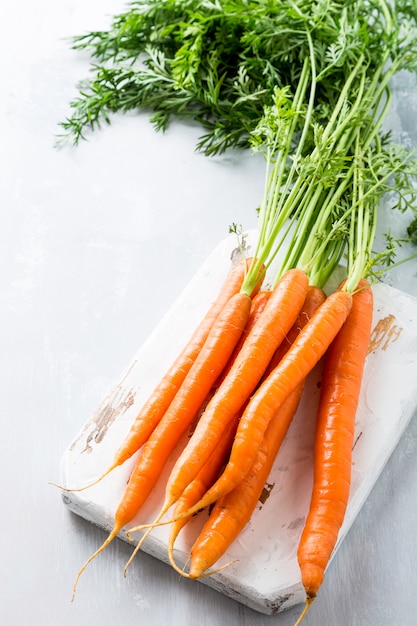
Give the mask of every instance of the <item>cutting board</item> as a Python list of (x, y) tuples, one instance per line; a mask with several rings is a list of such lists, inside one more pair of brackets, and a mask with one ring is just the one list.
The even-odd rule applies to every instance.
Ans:
[[(281, 448), (252, 518), (218, 564), (233, 563), (218, 573), (202, 579), (203, 583), (263, 614), (273, 614), (305, 601), (297, 559), (297, 547), (308, 509), (312, 484), (313, 442), (321, 370), (319, 364), (309, 377), (302, 401)], [(417, 408), (417, 299), (381, 283), (374, 286), (374, 311), (372, 337), (366, 362), (356, 422), (350, 501), (335, 553)], [(62, 461), (63, 485), (74, 488), (88, 484), (106, 470), (141, 406), (148, 397), (214, 299), (233, 262), (240, 253), (234, 236), (229, 236), (218, 245), (129, 364), (64, 454)], [(112, 527), (114, 514), (137, 455), (94, 486), (81, 492), (64, 492), (63, 499), (69, 509), (92, 523), (109, 531)], [(189, 437), (188, 432), (171, 457), (153, 493), (130, 527), (152, 522), (161, 508), (166, 479), (177, 455)], [(208, 513), (203, 512), (192, 519), (177, 541), (175, 555), (178, 565), (185, 566), (190, 548)], [(168, 526), (162, 526), (154, 530), (143, 545), (144, 551), (167, 563)], [(250, 230), (243, 238), (248, 255), (253, 249), (256, 233)], [(272, 281), (278, 258), (267, 274), (265, 285)], [(132, 548), (142, 535), (138, 531), (134, 536)], [(127, 542), (126, 528), (119, 534)], [(331, 291), (339, 279), (336, 275), (334, 284), (327, 287)]]

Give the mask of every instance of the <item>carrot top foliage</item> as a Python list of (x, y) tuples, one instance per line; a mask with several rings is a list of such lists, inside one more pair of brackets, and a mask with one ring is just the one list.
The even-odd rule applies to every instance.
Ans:
[[(70, 104), (72, 113), (61, 125), (63, 132), (58, 141), (71, 139), (76, 144), (91, 131), (110, 121), (113, 113), (144, 109), (157, 130), (165, 130), (173, 118), (193, 120), (204, 128), (196, 147), (208, 155), (221, 154), (229, 148), (244, 147), (265, 151), (270, 172), (274, 160), (280, 161), (269, 183), (277, 191), (290, 195), (300, 174), (316, 181), (326, 190), (343, 181), (345, 189), (331, 205), (327, 215), (326, 231), (332, 262), (341, 256), (340, 239), (331, 226), (359, 189), (373, 188), (379, 196), (395, 188), (398, 209), (416, 211), (413, 182), (417, 168), (412, 157), (393, 145), (389, 134), (382, 135), (381, 127), (390, 102), (390, 80), (399, 71), (417, 72), (417, 10), (408, 0), (165, 0), (136, 0), (128, 4), (126, 11), (114, 16), (107, 30), (91, 32), (72, 38), (73, 49), (90, 52), (92, 59), (90, 75), (79, 84), (79, 95)], [(379, 256), (380, 261), (391, 262), (398, 242), (391, 242), (387, 252)], [(273, 209), (281, 222), (293, 214), (293, 207), (287, 206), (288, 212)], [(409, 228), (409, 238), (414, 240), (417, 221), (413, 220)], [(363, 202), (372, 204), (370, 193), (366, 193)]]
[(92, 55), (91, 76), (80, 83), (80, 95), (72, 103), (73, 114), (62, 125), (76, 143), (87, 130), (109, 121), (112, 112), (143, 108), (152, 111), (152, 120), (158, 129), (166, 129), (173, 116), (198, 120), (208, 132), (200, 138), (198, 148), (209, 154), (219, 153), (232, 146), (247, 145), (250, 134), (262, 116), (263, 107), (269, 103), (275, 87), (297, 86), (306, 59), (310, 54), (307, 30), (314, 41), (318, 83), (317, 115), (323, 117), (331, 115), (339, 87), (346, 78), (346, 69), (364, 49), (370, 66), (380, 67), (381, 60), (401, 61), (401, 66), (412, 71), (417, 70), (416, 12), (407, 0), (395, 0), (391, 9), (379, 0), (184, 0), (136, 0), (129, 3), (125, 12), (115, 16), (108, 30), (91, 32), (75, 37), (72, 42), (75, 49), (88, 51)]

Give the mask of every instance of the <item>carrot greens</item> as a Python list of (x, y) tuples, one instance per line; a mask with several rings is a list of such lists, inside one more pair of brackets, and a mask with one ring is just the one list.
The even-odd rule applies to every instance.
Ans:
[[(137, 110), (147, 111), (156, 130), (166, 130), (173, 118), (194, 121), (204, 129), (196, 148), (208, 155), (220, 154), (232, 147), (252, 147), (265, 129), (265, 112), (274, 109), (279, 112), (271, 128), (270, 113), (266, 125), (270, 138), (267, 148), (268, 170), (276, 150), (280, 149), (279, 162), (270, 181), (275, 194), (268, 202), (276, 203), (277, 195), (299, 201), (307, 184), (304, 177), (315, 169), (325, 190), (331, 182), (341, 182), (350, 170), (345, 165), (353, 156), (352, 146), (359, 131), (364, 144), (363, 151), (369, 161), (369, 149), (376, 141), (390, 104), (390, 81), (399, 71), (417, 72), (417, 13), (408, 0), (350, 0), (204, 0), (135, 0), (127, 4), (126, 10), (113, 17), (107, 30), (89, 32), (72, 38), (73, 49), (89, 52), (92, 58), (90, 75), (79, 84), (79, 95), (70, 103), (71, 115), (60, 124), (63, 131), (57, 142), (71, 140), (76, 144), (92, 130), (109, 123), (115, 113)], [(398, 208), (416, 213), (413, 192), (409, 201), (411, 175), (400, 174), (400, 185), (395, 192), (401, 199)], [(417, 220), (412, 219), (404, 240), (414, 240)], [(346, 188), (337, 203), (343, 202), (349, 192), (349, 182), (344, 182)], [(288, 217), (288, 212), (277, 210), (280, 223)], [(259, 229), (262, 239), (268, 222)], [(341, 251), (335, 245), (334, 260)]]

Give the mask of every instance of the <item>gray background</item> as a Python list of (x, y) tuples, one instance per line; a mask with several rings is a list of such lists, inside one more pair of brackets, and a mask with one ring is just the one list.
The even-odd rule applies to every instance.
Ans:
[[(87, 73), (87, 59), (71, 51), (64, 37), (107, 26), (109, 16), (126, 8), (118, 0), (71, 0), (30, 2), (25, 0), (2, 7), (0, 141), (0, 316), (0, 442), (2, 511), (0, 589), (0, 621), (11, 626), (133, 625), (210, 626), (291, 626), (300, 612), (299, 607), (274, 617), (260, 615), (200, 584), (180, 579), (168, 567), (143, 553), (124, 580), (122, 570), (131, 548), (118, 540), (86, 571), (74, 603), (70, 603), (74, 573), (104, 538), (103, 532), (66, 511), (58, 491), (47, 483), (58, 479), (61, 455), (187, 282), (234, 221), (254, 228), (263, 184), (263, 162), (248, 155), (236, 154), (210, 160), (193, 152), (199, 129), (175, 123), (166, 135), (156, 135), (145, 115), (116, 116), (111, 127), (93, 135), (88, 143), (58, 151), (53, 146), (57, 124), (68, 112), (68, 102), (75, 94), (75, 83)], [(329, 569), (321, 593), (304, 622), (305, 626), (413, 626), (416, 622), (417, 419), (415, 415)], [(396, 136), (408, 145), (416, 146), (417, 87), (406, 75), (396, 79), (394, 107), (389, 120)], [(417, 264), (416, 260), (393, 271), (387, 279), (395, 286), (417, 297)], [(400, 233), (405, 221), (382, 211), (381, 226)]]

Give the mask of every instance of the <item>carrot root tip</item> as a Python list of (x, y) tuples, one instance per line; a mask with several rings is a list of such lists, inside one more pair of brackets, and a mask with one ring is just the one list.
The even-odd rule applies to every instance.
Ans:
[(305, 602), (305, 606), (301, 614), (294, 625), (295, 626), (299, 626), (303, 620), (307, 613), (311, 605), (315, 598), (315, 596), (310, 595), (306, 598)]
[(98, 477), (98, 478), (84, 486), (76, 488), (70, 488), (59, 484), (52, 481), (48, 482), (48, 484), (54, 486), (67, 493), (76, 493), (81, 492), (90, 488), (96, 485), (108, 475), (116, 467), (111, 465), (111, 467)]
[(173, 550), (170, 550), (169, 555), (169, 561), (172, 568), (179, 574), (184, 578), (191, 578), (189, 573), (185, 571), (190, 560), (190, 558), (186, 561), (183, 568), (180, 567), (175, 561)]
[(207, 572), (200, 573), (198, 574), (188, 576), (193, 579), (201, 579), (206, 578), (218, 573), (223, 570), (229, 567), (235, 563), (238, 562), (238, 559), (234, 559), (219, 567), (215, 569), (210, 570)]

